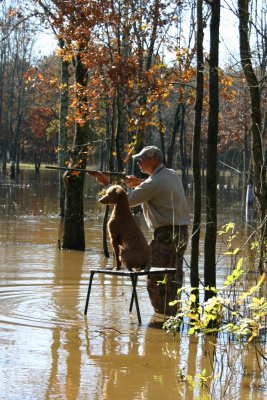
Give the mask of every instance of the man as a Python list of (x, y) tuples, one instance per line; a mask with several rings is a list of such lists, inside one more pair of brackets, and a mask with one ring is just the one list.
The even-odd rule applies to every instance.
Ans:
[[(133, 156), (139, 167), (142, 172), (148, 175), (148, 179), (141, 179), (134, 176), (128, 176), (124, 182), (129, 187), (135, 189), (128, 193), (129, 205), (133, 207), (141, 204), (143, 209), (144, 217), (148, 227), (154, 231), (154, 236), (150, 245), (152, 250), (152, 258), (151, 267), (163, 267), (176, 268), (175, 283), (170, 276), (165, 284), (158, 284), (161, 278), (153, 276), (148, 277), (147, 289), (149, 293), (150, 299), (155, 311), (163, 314), (167, 314), (171, 315), (176, 313), (176, 307), (169, 306), (169, 302), (177, 298), (177, 289), (182, 286), (183, 276), (182, 263), (183, 265), (183, 257), (188, 241), (188, 226), (190, 220), (187, 202), (181, 180), (174, 170), (168, 169), (163, 165), (163, 155), (160, 149), (154, 146), (148, 146), (143, 148), (141, 152)], [(107, 186), (108, 180), (104, 174), (100, 174), (97, 178), (97, 182)]]

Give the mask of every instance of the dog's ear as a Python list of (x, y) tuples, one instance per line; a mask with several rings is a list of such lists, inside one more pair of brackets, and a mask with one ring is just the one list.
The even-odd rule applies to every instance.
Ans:
[(117, 195), (121, 195), (122, 193), (122, 188), (120, 186), (116, 186), (116, 193)]
[(119, 185), (117, 185), (116, 188), (116, 193), (119, 197), (120, 196), (126, 193), (124, 189)]

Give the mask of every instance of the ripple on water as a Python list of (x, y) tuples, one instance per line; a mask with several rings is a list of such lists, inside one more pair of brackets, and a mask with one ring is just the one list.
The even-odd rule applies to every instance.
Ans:
[[(58, 286), (46, 285), (38, 286), (35, 282), (34, 286), (28, 286), (0, 287), (1, 304), (0, 321), (2, 327), (6, 324), (10, 328), (16, 329), (20, 325), (31, 327), (36, 327), (46, 329), (51, 329), (59, 327), (70, 327), (79, 325), (84, 323), (82, 312), (82, 308), (77, 304), (73, 304), (73, 299), (77, 299), (77, 295), (78, 289), (77, 285), (68, 285), (68, 287)], [(80, 314), (78, 318), (76, 314)]]

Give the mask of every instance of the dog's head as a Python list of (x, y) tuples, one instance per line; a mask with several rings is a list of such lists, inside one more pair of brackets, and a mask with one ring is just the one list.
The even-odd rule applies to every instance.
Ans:
[(118, 200), (123, 198), (127, 198), (127, 194), (123, 188), (119, 185), (113, 185), (107, 189), (106, 194), (99, 199), (99, 202), (103, 204), (110, 205), (117, 204)]

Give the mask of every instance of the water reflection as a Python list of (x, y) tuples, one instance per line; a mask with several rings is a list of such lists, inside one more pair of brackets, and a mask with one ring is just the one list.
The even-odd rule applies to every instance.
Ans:
[[(113, 260), (104, 258), (102, 254), (101, 236), (102, 210), (93, 198), (98, 188), (88, 182), (85, 190), (86, 234), (87, 249), (84, 253), (58, 249), (57, 243), (61, 227), (58, 215), (56, 174), (49, 172), (41, 173), (39, 180), (35, 180), (31, 171), (25, 171), (14, 184), (5, 182), (0, 187), (0, 250), (1, 263), (0, 294), (1, 298), (0, 325), (1, 354), (0, 359), (0, 398), (6, 400), (59, 399), (126, 400), (190, 399), (205, 398), (220, 399), (249, 398), (255, 400), (262, 400), (266, 394), (266, 372), (260, 373), (259, 358), (249, 345), (244, 349), (234, 342), (229, 343), (227, 338), (220, 338), (215, 345), (214, 339), (193, 337), (183, 333), (174, 339), (162, 330), (162, 317), (155, 315), (148, 299), (145, 279), (140, 279), (138, 286), (138, 295), (143, 324), (139, 327), (135, 310), (131, 316), (128, 312), (131, 295), (131, 283), (123, 277), (98, 275), (94, 281), (87, 318), (83, 314), (91, 266), (103, 268), (112, 266)], [(238, 196), (232, 189), (225, 189), (231, 192), (231, 206), (226, 202), (228, 215), (231, 208), (237, 213), (241, 210), (234, 206)], [(206, 387), (200, 385), (200, 377), (204, 370), (207, 378)], [(218, 271), (218, 279), (223, 279), (225, 271), (221, 265)], [(266, 343), (262, 343), (261, 352), (266, 351)], [(186, 267), (186, 279), (188, 284), (189, 271)], [(211, 380), (212, 370), (218, 376)], [(255, 276), (251, 274), (251, 282), (255, 282)]]
[[(56, 257), (54, 271), (53, 286), (51, 300), (56, 311), (56, 317), (57, 321), (73, 321), (68, 327), (64, 324), (57, 325), (53, 330), (51, 341), (51, 367), (45, 397), (45, 399), (57, 398), (58, 393), (62, 393), (64, 398), (68, 399), (78, 399), (80, 385), (81, 353), (80, 349), (82, 342), (80, 331), (83, 325), (77, 321), (77, 316), (80, 312), (79, 307), (79, 290), (82, 273), (82, 269), (84, 257), (84, 253), (75, 251), (71, 258), (68, 251), (59, 251)], [(75, 262), (75, 269), (73, 269), (73, 262)]]

